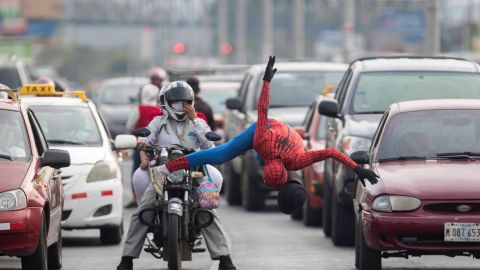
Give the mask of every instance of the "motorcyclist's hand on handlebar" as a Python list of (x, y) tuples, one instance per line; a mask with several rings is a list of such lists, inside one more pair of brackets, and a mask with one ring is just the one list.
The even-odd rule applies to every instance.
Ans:
[(184, 108), (186, 115), (189, 120), (194, 121), (197, 117), (197, 115), (195, 109), (192, 105), (184, 103)]
[(142, 162), (141, 160), (140, 167), (143, 171), (144, 170), (148, 169), (150, 165), (148, 160), (143, 160)]

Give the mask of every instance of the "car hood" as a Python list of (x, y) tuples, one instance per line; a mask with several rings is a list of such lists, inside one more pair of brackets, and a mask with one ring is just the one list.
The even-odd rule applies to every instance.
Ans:
[(0, 192), (19, 188), (21, 185), (28, 170), (30, 163), (20, 162), (14, 162), (6, 160), (7, 161), (0, 160), (0, 171), (2, 172), (0, 175)]
[[(269, 108), (268, 115), (269, 119), (270, 118), (276, 119), (285, 123), (293, 127), (301, 125), (304, 119), (308, 109), (308, 107), (279, 107), (277, 108)], [(252, 111), (251, 115), (250, 115), (253, 120), (257, 121), (257, 111)]]
[(116, 105), (101, 104), (98, 108), (102, 114), (107, 120), (108, 122), (108, 119), (115, 120), (122, 120), (126, 122), (131, 112), (135, 106), (136, 105), (125, 104), (127, 105)]
[(382, 116), (382, 114), (356, 114), (354, 115), (347, 115), (345, 118), (345, 127), (348, 135), (368, 138), (373, 138), (375, 132)]
[(64, 150), (68, 151), (70, 155), (71, 165), (94, 164), (98, 161), (105, 159), (105, 153), (106, 149), (102, 147), (76, 147), (56, 146), (56, 145), (51, 148)]
[(383, 187), (381, 193), (404, 195), (413, 196), (420, 199), (429, 200), (471, 199), (479, 199), (480, 181), (478, 175), (480, 171), (480, 161), (418, 161), (388, 162), (382, 163), (377, 166), (377, 171), (381, 179), (380, 183)]

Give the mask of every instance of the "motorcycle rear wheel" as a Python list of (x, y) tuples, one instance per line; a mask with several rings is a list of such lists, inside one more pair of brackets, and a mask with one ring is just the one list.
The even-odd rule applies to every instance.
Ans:
[(180, 228), (179, 223), (179, 216), (175, 214), (169, 214), (168, 219), (167, 237), (168, 253), (168, 270), (181, 270), (181, 244), (179, 232)]

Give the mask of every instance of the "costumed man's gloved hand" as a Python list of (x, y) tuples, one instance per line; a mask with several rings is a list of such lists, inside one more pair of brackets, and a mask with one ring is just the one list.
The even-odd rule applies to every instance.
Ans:
[(263, 79), (265, 81), (271, 82), (272, 79), (277, 70), (276, 67), (274, 70), (273, 68), (275, 61), (275, 56), (270, 56), (269, 59), (268, 64), (267, 64)]
[(373, 172), (373, 171), (369, 169), (363, 168), (361, 166), (357, 166), (354, 170), (363, 186), (365, 186), (365, 179), (367, 179), (372, 185), (377, 183), (378, 181), (378, 175)]

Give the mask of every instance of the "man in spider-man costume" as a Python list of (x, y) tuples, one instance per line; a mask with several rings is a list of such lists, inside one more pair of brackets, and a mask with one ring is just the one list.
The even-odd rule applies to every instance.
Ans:
[(177, 170), (205, 164), (220, 164), (230, 160), (252, 148), (264, 162), (264, 180), (271, 188), (279, 188), (278, 203), (281, 211), (288, 214), (305, 203), (305, 190), (299, 182), (292, 180), (288, 181), (288, 170), (293, 171), (302, 169), (327, 158), (332, 158), (344, 164), (355, 171), (363, 185), (365, 185), (364, 178), (374, 184), (378, 181), (377, 176), (373, 171), (360, 167), (349, 157), (336, 149), (330, 149), (311, 151), (305, 151), (302, 138), (294, 129), (284, 123), (274, 119), (267, 119), (269, 100), (269, 88), (270, 82), (277, 70), (273, 68), (276, 57), (270, 57), (263, 77), (264, 81), (258, 103), (258, 118), (257, 122), (241, 133), (236, 136), (227, 143), (212, 149), (202, 150), (176, 160), (171, 161), (164, 166), (159, 167), (159, 171), (166, 173)]

